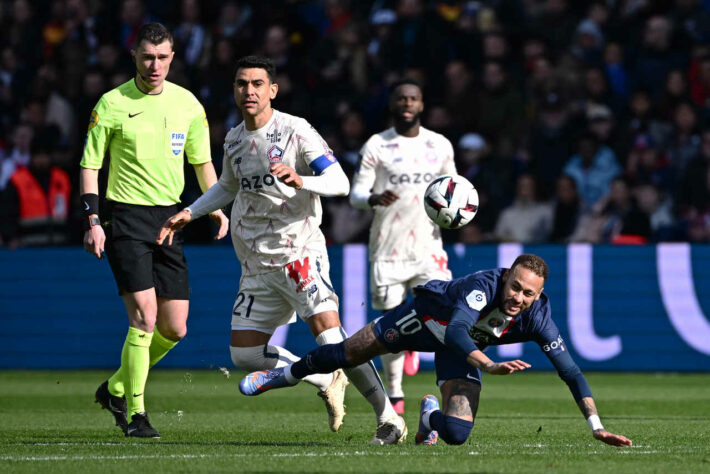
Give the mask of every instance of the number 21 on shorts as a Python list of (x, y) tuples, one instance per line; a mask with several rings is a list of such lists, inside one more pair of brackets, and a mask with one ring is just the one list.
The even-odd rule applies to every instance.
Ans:
[(236, 299), (233, 309), (233, 314), (237, 316), (241, 316), (241, 311), (237, 310), (248, 297), (249, 301), (247, 305), (245, 318), (249, 318), (252, 306), (254, 302), (254, 295), (246, 295), (242, 292), (239, 292)]

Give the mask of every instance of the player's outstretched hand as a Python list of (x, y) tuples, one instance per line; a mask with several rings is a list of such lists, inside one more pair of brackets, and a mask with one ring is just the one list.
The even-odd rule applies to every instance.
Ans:
[(101, 225), (95, 225), (85, 231), (83, 241), (84, 247), (86, 251), (94, 255), (99, 259), (103, 258), (104, 247), (106, 238), (104, 231)]
[(214, 239), (217, 240), (221, 239), (226, 236), (229, 230), (229, 220), (228, 218), (221, 209), (210, 213), (210, 218), (220, 227)]
[(292, 168), (281, 163), (276, 163), (271, 165), (270, 170), (271, 174), (288, 186), (299, 190), (303, 187), (303, 182), (299, 174)]
[(509, 361), (494, 363), (485, 369), (487, 373), (494, 375), (507, 375), (519, 371), (525, 370), (531, 367), (531, 365), (523, 361), (519, 360), (512, 360), (514, 361)]
[(594, 430), (593, 434), (594, 438), (605, 443), (613, 446), (617, 446), (621, 447), (626, 446), (632, 446), (632, 441), (624, 436), (614, 434), (607, 431), (603, 429)]
[(172, 245), (173, 236), (176, 231), (182, 228), (190, 222), (192, 217), (191, 212), (185, 209), (166, 220), (162, 227), (156, 240), (156, 241), (160, 246), (168, 237), (168, 245)]

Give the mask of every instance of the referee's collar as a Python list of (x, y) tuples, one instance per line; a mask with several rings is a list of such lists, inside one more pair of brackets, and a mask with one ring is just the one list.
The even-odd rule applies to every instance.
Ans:
[(165, 85), (168, 81), (164, 80), (163, 85), (163, 87), (159, 93), (155, 94), (153, 94), (147, 93), (141, 90), (137, 83), (137, 79), (134, 75), (133, 81), (135, 88), (142, 94), (148, 96), (157, 96), (162, 94), (165, 89)]

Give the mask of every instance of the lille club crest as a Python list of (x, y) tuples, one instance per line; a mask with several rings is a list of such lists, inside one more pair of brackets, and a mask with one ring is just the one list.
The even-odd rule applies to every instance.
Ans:
[(279, 147), (274, 145), (275, 146), (270, 147), (267, 153), (269, 160), (271, 164), (277, 163), (281, 163), (284, 151), (284, 150)]

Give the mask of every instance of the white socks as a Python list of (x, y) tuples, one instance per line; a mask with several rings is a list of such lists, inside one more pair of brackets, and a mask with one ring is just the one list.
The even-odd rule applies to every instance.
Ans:
[[(372, 362), (370, 361), (353, 368), (345, 369), (345, 373), (359, 391), (368, 401), (372, 405), (376, 415), (378, 424), (388, 421), (397, 416), (385, 392), (384, 387), (378, 374)], [(324, 331), (315, 338), (318, 345), (335, 344), (342, 342), (348, 337), (342, 327), (334, 327)]]
[(394, 398), (404, 398), (404, 393), (402, 387), (403, 372), (405, 356), (405, 352), (404, 351), (394, 354), (388, 353), (380, 356), (388, 390), (389, 397)]
[[(246, 347), (238, 347), (230, 346), (231, 357), (234, 365), (241, 369), (251, 371), (271, 369), (280, 367), (284, 367), (299, 360), (298, 357), (286, 349), (278, 346), (266, 345)], [(303, 378), (302, 380), (315, 386), (322, 391), (328, 388), (331, 383), (333, 378), (332, 374), (314, 374)]]

